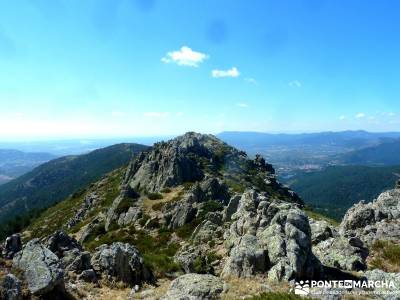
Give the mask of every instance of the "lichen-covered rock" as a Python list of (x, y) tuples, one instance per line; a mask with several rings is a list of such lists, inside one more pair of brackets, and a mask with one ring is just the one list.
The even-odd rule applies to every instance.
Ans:
[(12, 259), (14, 255), (22, 249), (22, 245), (21, 236), (19, 233), (16, 233), (6, 238), (2, 252), (3, 257), (7, 259)]
[(224, 267), (223, 271), (223, 275), (225, 276), (248, 277), (256, 274), (257, 273), (263, 273), (267, 271), (269, 266), (269, 259), (267, 254), (267, 250), (262, 247), (259, 242), (256, 236), (249, 234), (244, 234), (236, 243), (235, 241), (235, 246), (231, 249), (230, 254), (228, 261)]
[(64, 281), (63, 277), (64, 273), (61, 262), (55, 254), (41, 244), (38, 239), (33, 239), (24, 246), (23, 250), (19, 252), (14, 256), (13, 263), (14, 266), (20, 269), (24, 272), (24, 276), (27, 282), (29, 290), (35, 295), (42, 295), (47, 293), (58, 287), (63, 285)]
[(200, 273), (204, 274), (205, 273), (214, 274), (214, 269), (211, 263), (212, 263), (207, 255), (207, 248), (197, 245), (195, 246), (191, 245), (187, 245), (180, 248), (177, 252), (174, 257), (174, 261), (179, 264), (185, 273)]
[(144, 264), (143, 259), (138, 250), (133, 246), (126, 243), (116, 242), (110, 245), (102, 245), (96, 249), (96, 251), (93, 255), (91, 261), (94, 269), (97, 273), (105, 275), (132, 285), (154, 280), (153, 276)]
[(237, 211), (241, 196), (242, 195), (235, 195), (229, 200), (228, 204), (224, 210), (223, 219), (225, 221), (230, 221), (233, 214)]
[(327, 221), (323, 220), (315, 220), (310, 218), (309, 221), (310, 223), (312, 244), (315, 245), (322, 241), (326, 240), (337, 235), (336, 229), (331, 226)]
[(371, 245), (375, 240), (398, 240), (400, 237), (400, 189), (393, 189), (380, 194), (378, 198), (372, 202), (368, 203), (362, 201), (349, 209), (345, 215), (340, 225), (340, 233), (345, 236), (356, 236), (363, 240), (367, 245)]
[(22, 298), (22, 293), (21, 284), (18, 278), (17, 278), (12, 274), (7, 274), (1, 282), (0, 280), (0, 299), (7, 300), (21, 300)]
[(338, 268), (342, 270), (352, 271), (356, 271), (365, 270), (367, 266), (366, 263), (366, 259), (369, 253), (367, 248), (365, 248), (363, 242), (359, 239), (355, 237), (349, 238), (338, 236), (339, 237), (332, 238), (322, 241), (316, 245), (313, 249), (314, 254), (318, 257), (323, 264), (330, 267)]
[(400, 299), (399, 287), (400, 285), (400, 273), (388, 273), (378, 269), (377, 269), (367, 271), (363, 274), (366, 279), (370, 281), (375, 281), (390, 283), (394, 285), (394, 287), (384, 286), (375, 289), (376, 294), (379, 295), (379, 299), (391, 300), (395, 300)]
[(224, 284), (223, 280), (215, 276), (207, 274), (185, 274), (173, 280), (167, 292), (161, 299), (164, 300), (182, 300), (219, 299), (221, 294), (224, 290)]
[(296, 204), (272, 199), (266, 194), (261, 194), (249, 189), (241, 197), (237, 211), (232, 217), (233, 222), (230, 227), (225, 233), (226, 245), (229, 251), (229, 257), (223, 269), (223, 277), (232, 275), (242, 277), (252, 276), (259, 272), (268, 273), (268, 277), (275, 280), (288, 280), (296, 278), (312, 277), (321, 271), (321, 267), (311, 250), (311, 231), (307, 216)]
[(223, 234), (222, 221), (222, 214), (218, 212), (209, 212), (206, 216), (202, 223), (198, 225), (192, 234), (191, 239), (194, 244), (202, 244), (207, 243), (214, 240), (218, 240), (222, 238)]

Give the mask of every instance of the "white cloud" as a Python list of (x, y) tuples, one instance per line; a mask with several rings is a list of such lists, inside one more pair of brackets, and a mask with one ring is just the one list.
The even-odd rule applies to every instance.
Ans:
[(390, 112), (389, 111), (388, 116), (392, 117), (396, 115), (394, 112)]
[(200, 63), (201, 63), (210, 56), (208, 56), (208, 55), (200, 52), (194, 51), (190, 48), (186, 46), (182, 46), (180, 50), (172, 51), (167, 53), (161, 60), (162, 62), (167, 63), (175, 63), (182, 66), (198, 67)]
[(225, 70), (217, 70), (219, 69), (212, 70), (211, 75), (212, 73), (212, 77), (216, 78), (227, 77), (237, 77), (241, 74), (240, 73), (236, 67), (232, 67), (231, 69)]
[(243, 79), (248, 83), (257, 85), (258, 84), (257, 80), (253, 78), (248, 77)]
[(175, 115), (178, 117), (181, 117), (185, 114), (182, 112), (177, 112)]
[(288, 83), (289, 86), (294, 88), (298, 88), (302, 87), (302, 83), (298, 80), (294, 80)]
[(120, 117), (125, 115), (125, 113), (120, 111), (112, 111), (111, 114), (113, 117)]
[(343, 115), (342, 114), (339, 118), (339, 120), (345, 120), (347, 118)]
[(366, 116), (365, 113), (359, 112), (361, 113), (357, 113), (355, 117), (361, 119), (359, 118), (364, 118)]
[(167, 117), (169, 114), (169, 112), (146, 112), (143, 114), (145, 117), (156, 118), (160, 118)]
[(243, 102), (238, 102), (240, 103), (236, 103), (236, 106), (243, 108), (246, 108), (250, 106), (248, 104)]

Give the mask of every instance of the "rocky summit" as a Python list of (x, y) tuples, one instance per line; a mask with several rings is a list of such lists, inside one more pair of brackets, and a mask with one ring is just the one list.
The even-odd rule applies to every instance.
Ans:
[(114, 170), (102, 179), (45, 211), (22, 233), (10, 236), (4, 243), (0, 268), (0, 295), (5, 299), (21, 299), (27, 295), (48, 299), (235, 299), (267, 292), (287, 290), (287, 283), (312, 279), (397, 278), (399, 270), (379, 262), (379, 257), (399, 243), (400, 205), (400, 187), (383, 193), (372, 203), (361, 202), (349, 209), (341, 224), (305, 209), (303, 201), (292, 191), (278, 182), (273, 167), (259, 155), (251, 158), (244, 152), (232, 147), (213, 136), (190, 132), (171, 140), (158, 143), (133, 157), (128, 166)]

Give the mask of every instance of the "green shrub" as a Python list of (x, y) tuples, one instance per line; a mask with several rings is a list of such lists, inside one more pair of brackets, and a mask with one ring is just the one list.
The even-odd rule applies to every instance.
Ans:
[(161, 193), (170, 193), (172, 190), (170, 188), (166, 187), (167, 188), (163, 188), (161, 191)]
[(150, 200), (156, 200), (163, 199), (163, 195), (159, 193), (150, 193), (147, 195)]
[(142, 217), (139, 221), (139, 224), (142, 226), (144, 226), (146, 223), (150, 218), (150, 216), (145, 214), (144, 213)]
[(204, 219), (207, 213), (212, 212), (218, 211), (222, 211), (223, 210), (223, 206), (222, 203), (214, 200), (210, 200), (208, 201), (203, 203), (203, 205), (202, 205), (199, 213), (198, 216), (199, 219)]

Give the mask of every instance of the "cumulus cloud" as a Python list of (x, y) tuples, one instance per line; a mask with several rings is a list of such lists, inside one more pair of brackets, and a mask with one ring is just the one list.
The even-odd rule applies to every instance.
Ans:
[(236, 106), (243, 108), (247, 108), (249, 105), (246, 103), (242, 102), (238, 102), (237, 104), (236, 102)]
[(201, 63), (209, 57), (208, 55), (200, 52), (195, 51), (190, 48), (186, 46), (182, 46), (180, 50), (172, 51), (167, 53), (161, 60), (162, 62), (167, 63), (176, 63), (176, 64), (181, 66), (198, 67), (200, 63)]
[(143, 115), (146, 117), (154, 118), (158, 118), (167, 117), (169, 114), (169, 112), (145, 112)]
[(294, 80), (288, 83), (289, 86), (294, 88), (298, 88), (302, 87), (302, 83), (298, 80)]
[(357, 113), (355, 117), (359, 119), (362, 118), (364, 118), (366, 116), (365, 113), (359, 112), (361, 113)]
[(219, 69), (212, 70), (211, 75), (212, 73), (212, 77), (216, 78), (227, 77), (238, 77), (240, 74), (239, 70), (235, 67), (230, 68), (232, 69), (224, 70), (217, 70)]

